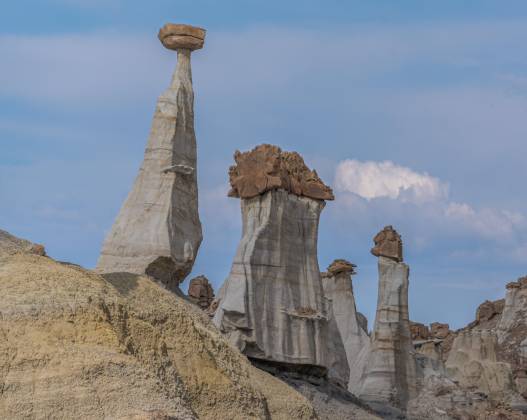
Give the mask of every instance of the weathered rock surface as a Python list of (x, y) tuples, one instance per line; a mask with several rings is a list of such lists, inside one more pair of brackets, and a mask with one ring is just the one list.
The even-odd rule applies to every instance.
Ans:
[(402, 241), (400, 235), (394, 230), (392, 226), (387, 226), (374, 237), (374, 242), (375, 246), (371, 249), (371, 252), (374, 256), (381, 257), (381, 256), (392, 259), (398, 262), (403, 262), (403, 254)]
[(349, 373), (345, 351), (330, 306), (324, 296), (317, 256), (318, 226), (321, 212), (325, 205), (324, 200), (311, 198), (325, 196), (309, 193), (317, 188), (320, 192), (329, 190), (321, 181), (309, 184), (316, 173), (309, 171), (298, 154), (283, 152), (276, 146), (262, 145), (247, 153), (237, 152), (235, 156), (237, 165), (230, 168), (231, 195), (252, 198), (241, 198), (243, 228), (241, 240), (228, 277), (219, 292), (217, 309), (213, 321), (231, 342), (250, 358), (293, 365), (314, 366), (346, 386)]
[(427, 326), (421, 323), (415, 322), (410, 321), (410, 328), (412, 340), (428, 340), (430, 336), (430, 332)]
[(242, 153), (236, 150), (234, 157), (236, 164), (230, 167), (229, 174), (231, 189), (228, 196), (243, 198), (252, 198), (271, 190), (282, 189), (296, 195), (308, 197), (320, 200), (334, 200), (332, 189), (322, 182), (315, 170), (311, 170), (306, 166), (302, 157), (297, 152), (284, 152), (278, 146), (262, 144), (247, 152)]
[(197, 305), (202, 309), (205, 310), (209, 308), (214, 299), (214, 292), (212, 287), (208, 280), (205, 276), (199, 276), (190, 280), (188, 291), (188, 296), (189, 300)]
[(488, 330), (466, 330), (460, 332), (455, 339), (445, 365), (449, 376), (464, 388), (475, 389), (486, 394), (495, 401), (503, 400), (504, 396), (513, 391), (514, 387), (511, 369), (509, 365), (498, 361), (498, 344), (495, 332)]
[(194, 129), (194, 103), (190, 59), (191, 50), (203, 46), (204, 30), (183, 25), (167, 25), (160, 32), (160, 38), (164, 45), (178, 50), (178, 61), (171, 85), (158, 100), (144, 159), (133, 187), (122, 207), (116, 220), (103, 245), (97, 267), (99, 272), (125, 272), (149, 275), (161, 282), (170, 290), (179, 292), (178, 286), (191, 270), (202, 239), (201, 224), (199, 219), (196, 162), (196, 141)]
[(41, 256), (19, 253), (15, 255), (0, 257), (0, 418), (11, 419), (43, 418), (84, 419), (298, 419), (315, 419), (316, 414), (311, 404), (303, 397), (281, 381), (251, 366), (247, 359), (229, 345), (201, 310), (158, 285), (148, 277), (122, 273), (101, 276), (72, 264), (62, 264)]
[(361, 321), (358, 316), (353, 291), (351, 274), (354, 274), (355, 265), (340, 259), (334, 261), (323, 275), (322, 282), (325, 296), (329, 299), (332, 307), (334, 317), (343, 342), (349, 367), (349, 376), (348, 389), (353, 393), (358, 393), (360, 389), (360, 382), (364, 372), (370, 348), (370, 339), (366, 331), (361, 325)]
[[(371, 337), (371, 346), (366, 369), (359, 396), (374, 406), (390, 405), (405, 410), (408, 400), (417, 395), (417, 376), (416, 365), (413, 355), (408, 308), (409, 267), (405, 264), (396, 260), (402, 258), (402, 253), (400, 236), (391, 227), (380, 232), (386, 237), (388, 231), (391, 238), (397, 238), (393, 241), (396, 246), (388, 248), (398, 252), (384, 251), (385, 239), (379, 240), (380, 234), (375, 237), (377, 252), (372, 250), (373, 255), (380, 254), (378, 263), (379, 275), (379, 284), (377, 308), (375, 322)], [(389, 254), (393, 257), (389, 258), (383, 254)]]
[(430, 333), (432, 338), (441, 339), (445, 339), (451, 332), (449, 326), (449, 324), (443, 323), (435, 322), (430, 324)]
[(43, 245), (37, 244), (31, 242), (14, 236), (5, 231), (0, 229), (0, 256), (5, 255), (3, 256), (11, 255), (19, 253), (28, 253), (42, 256), (46, 255), (45, 249)]
[(268, 191), (254, 198), (242, 200), (243, 234), (229, 275), (219, 293), (219, 304), (214, 317), (214, 322), (233, 344), (249, 357), (277, 362), (324, 367), (333, 375), (346, 375), (339, 379), (346, 385), (348, 380), (346, 355), (340, 335), (330, 336), (331, 310), (324, 298), (317, 257), (318, 223), (325, 202), (291, 194), (282, 189)]

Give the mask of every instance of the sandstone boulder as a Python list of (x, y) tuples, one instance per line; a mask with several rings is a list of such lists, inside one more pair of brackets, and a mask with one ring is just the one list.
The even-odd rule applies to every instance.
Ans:
[(387, 226), (377, 234), (374, 238), (374, 242), (375, 246), (372, 248), (371, 253), (375, 256), (379, 257), (381, 256), (392, 259), (398, 262), (403, 262), (403, 254), (402, 241), (400, 235), (394, 230), (392, 226)]
[(212, 287), (208, 280), (205, 276), (199, 276), (190, 280), (188, 291), (188, 296), (189, 300), (199, 306), (201, 309), (206, 310), (210, 307), (214, 299), (214, 292)]
[(262, 144), (247, 152), (242, 153), (237, 150), (234, 156), (236, 164), (230, 167), (229, 176), (231, 187), (229, 197), (252, 198), (271, 190), (282, 189), (298, 196), (304, 196), (319, 200), (334, 200), (332, 189), (322, 182), (315, 170), (310, 170), (305, 164), (302, 157), (297, 152), (284, 152), (279, 147), (267, 144)]
[[(183, 25), (167, 25), (160, 32), (160, 39), (167, 48), (178, 49), (178, 63), (170, 86), (158, 99), (151, 130), (143, 162), (131, 191), (123, 205), (115, 222), (103, 245), (97, 268), (101, 273), (124, 272), (150, 275), (170, 290), (179, 293), (179, 284), (190, 273), (202, 239), (201, 225), (198, 212), (198, 206), (196, 141), (194, 129), (194, 103), (190, 59), (191, 49), (200, 48), (203, 43), (204, 30)], [(194, 41), (199, 41), (200, 46), (191, 46)]]

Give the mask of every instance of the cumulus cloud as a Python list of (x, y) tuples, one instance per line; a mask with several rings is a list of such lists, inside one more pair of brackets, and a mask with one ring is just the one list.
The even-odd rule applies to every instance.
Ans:
[(336, 169), (335, 184), (337, 191), (344, 191), (356, 194), (368, 200), (383, 197), (418, 203), (444, 199), (448, 194), (448, 184), (441, 181), (437, 178), (431, 176), (426, 173), (418, 173), (409, 168), (397, 165), (391, 161), (377, 162), (371, 161), (363, 162), (356, 160), (346, 160), (339, 163)]
[[(379, 225), (392, 223), (406, 231), (406, 242), (411, 244), (416, 249), (425, 249), (441, 241), (450, 241), (450, 249), (462, 247), (473, 238), (499, 244), (499, 250), (494, 246), (488, 249), (499, 253), (508, 254), (514, 258), (519, 258), (524, 254), (521, 250), (527, 248), (527, 218), (520, 212), (488, 207), (477, 208), (468, 203), (450, 200), (448, 183), (425, 172), (418, 172), (390, 161), (377, 162), (373, 161), (343, 160), (337, 166), (335, 172), (335, 188), (337, 192), (336, 215), (348, 219), (351, 214), (361, 222), (354, 229), (364, 229), (365, 225), (372, 225), (368, 228), (373, 232)], [(451, 255), (467, 255), (466, 249), (451, 251)], [(483, 254), (472, 249), (469, 255), (482, 257)]]

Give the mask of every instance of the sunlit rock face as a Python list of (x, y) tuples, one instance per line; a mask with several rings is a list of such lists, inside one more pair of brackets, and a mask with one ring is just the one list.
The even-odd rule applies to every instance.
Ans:
[[(317, 367), (346, 386), (349, 374), (344, 347), (332, 315), (332, 308), (324, 297), (317, 257), (318, 228), (320, 215), (325, 205), (325, 201), (300, 194), (303, 190), (295, 190), (299, 195), (281, 187), (266, 188), (267, 176), (277, 168), (281, 168), (280, 182), (290, 182), (297, 174), (311, 173), (300, 158), (295, 158), (296, 163), (301, 162), (302, 166), (288, 164), (288, 155), (275, 146), (264, 145), (244, 154), (236, 153), (236, 163), (242, 166), (230, 168), (231, 184), (236, 193), (231, 195), (243, 197), (241, 201), (243, 232), (230, 273), (219, 293), (218, 304), (213, 321), (235, 346), (251, 358), (265, 361)], [(332, 192), (319, 179), (317, 191)], [(251, 160), (256, 172), (252, 174), (244, 163)], [(255, 183), (263, 187), (253, 188)]]
[(205, 34), (204, 30), (184, 25), (168, 25), (160, 30), (160, 39), (165, 47), (178, 50), (178, 62), (170, 87), (159, 97), (143, 162), (131, 191), (123, 205), (115, 222), (103, 245), (97, 268), (99, 272), (126, 272), (149, 275), (159, 281), (172, 291), (179, 291), (178, 285), (191, 270), (202, 239), (202, 233), (198, 210), (196, 139), (194, 129), (194, 96), (190, 60), (191, 50), (201, 48)]
[[(375, 255), (381, 255), (378, 260), (379, 280), (378, 298), (375, 322), (371, 338), (371, 346), (365, 372), (359, 394), (361, 398), (373, 404), (388, 404), (404, 409), (408, 401), (417, 394), (417, 374), (415, 361), (413, 355), (408, 306), (409, 266), (397, 260), (402, 259), (402, 243), (398, 234), (389, 226), (389, 235), (386, 228), (375, 237), (376, 247), (371, 251)], [(385, 242), (390, 242), (393, 246), (387, 247)]]
[(366, 364), (370, 347), (370, 339), (367, 333), (367, 321), (358, 314), (356, 307), (351, 277), (354, 272), (355, 266), (345, 260), (338, 260), (334, 261), (323, 274), (323, 284), (325, 297), (330, 300), (334, 317), (343, 342), (350, 371), (350, 378), (348, 384), (348, 389), (353, 393), (357, 393), (360, 389), (360, 383)]

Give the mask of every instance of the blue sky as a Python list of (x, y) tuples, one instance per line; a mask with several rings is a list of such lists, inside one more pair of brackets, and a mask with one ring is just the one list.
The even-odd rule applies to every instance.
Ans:
[(337, 198), (324, 209), (320, 226), (319, 259), (322, 270), (335, 258), (346, 258), (359, 265), (354, 284), (358, 307), (373, 321), (377, 293), (376, 260), (369, 253), (373, 235), (386, 224), (392, 224), (404, 235), (406, 260), (411, 267), (410, 317), (423, 322), (444, 321), (457, 328), (472, 320), (478, 303), (503, 296), (505, 283), (527, 273), (527, 207), (524, 170), (527, 151), (527, 59), (524, 52), (527, 35), (527, 4), (523, 1), (401, 1), (179, 1), (70, 0), (20, 1), (3, 4), (0, 22), (0, 228), (46, 245), (51, 256), (93, 268), (103, 239), (131, 185), (141, 161), (157, 96), (167, 87), (175, 64), (175, 54), (163, 49), (156, 37), (158, 28), (168, 21), (196, 24), (208, 29), (205, 48), (193, 56), (199, 162), (200, 209), (205, 236), (193, 274), (206, 274), (218, 289), (226, 276), (240, 236), (239, 201), (227, 198), (227, 170), (236, 149), (246, 150), (263, 141), (300, 152), (334, 190)]

